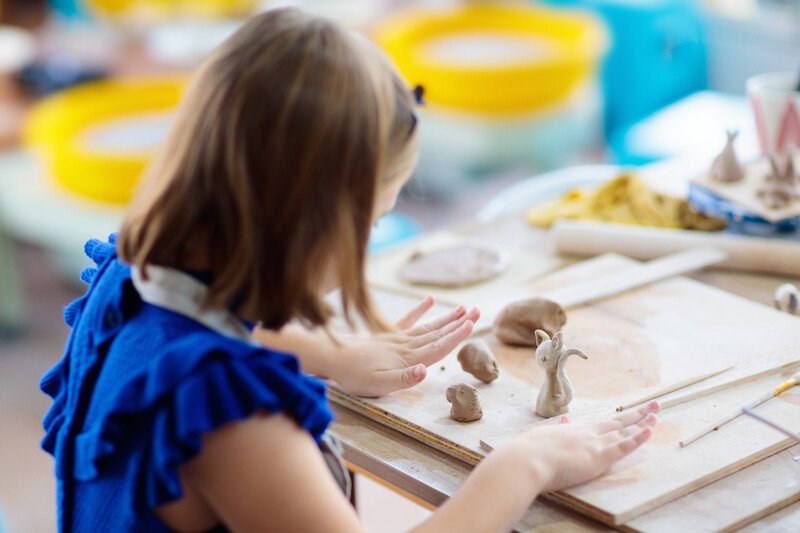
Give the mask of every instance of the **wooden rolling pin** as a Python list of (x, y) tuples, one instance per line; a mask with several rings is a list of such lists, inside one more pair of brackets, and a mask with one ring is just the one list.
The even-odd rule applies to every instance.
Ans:
[(726, 251), (729, 257), (716, 266), (727, 269), (793, 276), (800, 276), (800, 241), (784, 239), (754, 237), (686, 230), (654, 228), (589, 221), (559, 220), (552, 226), (551, 235), (556, 251), (563, 254), (591, 256), (609, 252), (615, 252), (635, 259), (648, 260), (690, 248), (712, 247)]

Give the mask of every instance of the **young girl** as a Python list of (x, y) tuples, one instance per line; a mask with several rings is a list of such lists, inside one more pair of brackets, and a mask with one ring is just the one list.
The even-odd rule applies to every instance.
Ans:
[[(394, 329), (373, 308), (363, 274), (370, 225), (392, 207), (416, 160), (417, 144), (414, 98), (388, 62), (372, 45), (324, 20), (293, 10), (273, 10), (252, 19), (213, 54), (196, 76), (182, 104), (166, 148), (151, 168), (116, 240), (88, 242), (87, 252), (98, 264), (81, 276), (90, 284), (87, 294), (66, 308), (65, 319), (72, 328), (64, 359), (43, 378), (42, 387), (55, 401), (45, 420), (44, 448), (55, 456), (58, 488), (59, 526), (62, 531), (204, 531), (214, 529), (241, 531), (358, 531), (361, 526), (339, 483), (342, 471), (325, 431), (332, 419), (322, 382), (299, 371), (298, 356), (304, 371), (333, 378), (352, 392), (378, 395), (422, 380), (425, 368), (467, 337), (478, 314), (461, 309), (426, 326), (413, 325), (433, 303), (427, 299)], [(658, 406), (654, 404), (609, 420), (533, 429), (493, 452), (477, 467), (458, 492), (418, 529), (435, 531), (494, 531), (510, 528), (538, 494), (590, 480), (648, 439)], [(371, 336), (331, 338), (323, 331), (332, 313), (322, 296), (338, 286), (345, 317), (357, 317), (374, 332)], [(263, 329), (259, 337), (273, 348), (260, 347), (250, 340), (254, 322)], [(275, 350), (290, 347), (297, 356)]]

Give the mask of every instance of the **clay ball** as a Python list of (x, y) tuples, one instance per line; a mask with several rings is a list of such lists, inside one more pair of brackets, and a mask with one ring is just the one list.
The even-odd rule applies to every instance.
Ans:
[(558, 303), (542, 298), (532, 298), (511, 303), (502, 310), (495, 321), (493, 327), (493, 332), (499, 341), (512, 346), (524, 346), (535, 347), (537, 344), (534, 332), (538, 329), (545, 331), (551, 337), (561, 330), (567, 320), (566, 312)]
[(800, 305), (798, 288), (792, 284), (787, 283), (779, 286), (776, 290), (774, 296), (774, 304), (777, 309), (792, 314), (798, 314)]
[(463, 370), (471, 374), (476, 378), (486, 383), (490, 383), (499, 377), (499, 370), (495, 358), (486, 342), (482, 340), (476, 340), (465, 344), (459, 352), (457, 357)]

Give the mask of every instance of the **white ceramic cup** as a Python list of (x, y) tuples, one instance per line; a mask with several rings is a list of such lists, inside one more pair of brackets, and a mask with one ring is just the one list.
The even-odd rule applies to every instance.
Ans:
[(747, 90), (754, 116), (761, 150), (763, 154), (785, 154), (799, 149), (800, 145), (800, 91), (797, 91), (798, 73), (792, 72), (776, 72), (760, 74), (749, 78), (746, 83)]

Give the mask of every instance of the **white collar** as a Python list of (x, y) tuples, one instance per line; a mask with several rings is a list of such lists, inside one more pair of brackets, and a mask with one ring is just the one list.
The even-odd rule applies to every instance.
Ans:
[(207, 298), (208, 288), (190, 275), (178, 270), (149, 264), (146, 268), (148, 280), (144, 280), (138, 267), (131, 267), (133, 284), (143, 301), (170, 310), (190, 318), (221, 334), (251, 343), (253, 342), (250, 333), (236, 316), (230, 310), (204, 307)]

